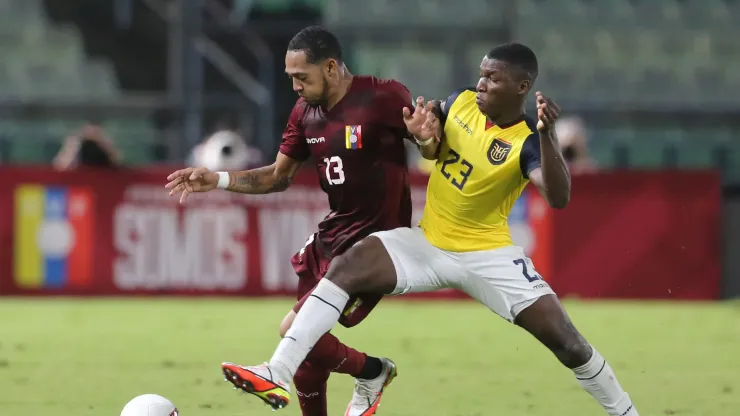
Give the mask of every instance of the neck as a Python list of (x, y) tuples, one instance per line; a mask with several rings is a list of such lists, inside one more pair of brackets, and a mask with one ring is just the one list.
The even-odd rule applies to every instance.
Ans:
[(507, 111), (499, 113), (495, 118), (487, 114), (486, 116), (491, 123), (495, 125), (504, 125), (509, 124), (519, 119), (525, 113), (523, 105), (521, 107)]
[(340, 71), (340, 78), (333, 94), (330, 94), (326, 107), (327, 111), (332, 109), (347, 93), (352, 85), (353, 75), (348, 71), (346, 67), (343, 67)]

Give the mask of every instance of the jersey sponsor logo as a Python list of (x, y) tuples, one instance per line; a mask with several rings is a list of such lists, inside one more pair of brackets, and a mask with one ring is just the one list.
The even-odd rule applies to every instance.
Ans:
[(457, 116), (455, 116), (454, 119), (457, 124), (463, 129), (467, 132), (468, 135), (472, 135), (473, 133), (472, 129), (462, 120)]
[(321, 137), (317, 138), (306, 138), (306, 142), (309, 144), (325, 143), (325, 137)]
[(362, 138), (362, 131), (360, 125), (347, 125), (345, 129), (346, 148), (353, 150), (360, 149), (363, 147)]
[(487, 154), (489, 162), (494, 165), (499, 165), (505, 162), (512, 148), (512, 144), (498, 138), (495, 138), (492, 143), (489, 149)]

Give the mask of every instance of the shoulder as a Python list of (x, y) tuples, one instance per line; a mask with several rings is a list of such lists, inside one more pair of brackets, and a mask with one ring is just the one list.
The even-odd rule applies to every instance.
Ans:
[(441, 100), (440, 105), (441, 110), (445, 115), (448, 114), (453, 104), (459, 100), (472, 99), (475, 95), (475, 88), (471, 87), (465, 87), (454, 91), (443, 100)]
[(374, 76), (366, 75), (354, 75), (354, 82), (358, 82), (359, 84), (368, 88), (373, 89), (380, 91), (392, 91), (400, 89), (408, 90), (405, 85), (398, 81), (394, 79), (390, 79), (378, 78)]
[(309, 106), (305, 99), (303, 97), (299, 97), (293, 107), (293, 112), (302, 113), (304, 113), (308, 110)]
[(292, 110), (289, 116), (289, 122), (293, 124), (302, 124), (307, 114), (311, 108), (305, 100), (305, 99), (300, 96), (294, 105)]
[(524, 124), (516, 127), (518, 131), (517, 136), (524, 137), (524, 142), (522, 146), (522, 154), (528, 156), (532, 153), (539, 155), (540, 146), (539, 148), (539, 134), (536, 127), (536, 121), (530, 117), (525, 115), (522, 120)]
[(520, 165), (522, 173), (525, 178), (528, 178), (531, 171), (541, 166), (540, 138), (536, 128), (536, 121), (525, 115), (524, 121), (527, 127), (526, 131), (524, 133), (526, 137), (522, 146), (520, 156)]
[(402, 83), (393, 79), (383, 79), (370, 76), (357, 76), (358, 81), (368, 88), (374, 90), (377, 96), (386, 97), (404, 97), (402, 98), (410, 97), (410, 90)]
[(530, 117), (531, 116), (524, 115), (524, 121), (529, 129), (530, 130), (530, 134), (536, 134), (537, 132), (537, 121)]

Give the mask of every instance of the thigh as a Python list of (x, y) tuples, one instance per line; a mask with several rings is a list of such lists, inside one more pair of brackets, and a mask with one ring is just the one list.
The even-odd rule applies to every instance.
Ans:
[(455, 255), (439, 249), (430, 244), (419, 227), (413, 228), (401, 228), (372, 234), (383, 243), (390, 256), (396, 271), (397, 281), (396, 288), (391, 294), (395, 295), (413, 292), (426, 292), (449, 287), (455, 287), (463, 272), (457, 263)]
[(543, 296), (555, 294), (551, 288), (536, 271), (532, 262), (524, 253), (520, 247), (510, 246), (494, 250), (465, 253), (461, 256), (461, 262), (469, 274), (462, 288), (469, 295), (485, 305), (494, 312), (509, 322), (513, 322), (519, 313), (531, 305)]
[[(298, 301), (294, 306), (292, 318), (299, 311), (318, 283), (328, 271), (331, 261), (321, 254), (312, 235), (308, 240), (306, 246), (292, 257), (291, 262), (299, 278), (297, 295)], [(380, 294), (364, 293), (359, 293), (351, 296), (339, 320), (340, 324), (346, 327), (355, 326), (365, 319), (384, 296)]]
[(305, 246), (290, 259), (290, 261), (298, 278), (297, 294), (298, 303), (294, 306), (293, 310), (297, 312), (318, 283), (327, 271), (331, 260), (323, 256), (319, 251), (312, 234), (308, 239)]

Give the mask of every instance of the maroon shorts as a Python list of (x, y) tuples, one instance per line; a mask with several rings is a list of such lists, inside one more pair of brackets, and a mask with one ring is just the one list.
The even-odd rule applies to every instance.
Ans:
[[(298, 312), (313, 290), (326, 273), (329, 267), (331, 260), (323, 256), (319, 250), (317, 241), (312, 238), (308, 244), (291, 258), (291, 262), (299, 279), (297, 297), (298, 301), (293, 308), (294, 312)], [(371, 311), (377, 304), (382, 299), (383, 295), (366, 293), (351, 296), (339, 319), (339, 323), (348, 328), (359, 324)]]

